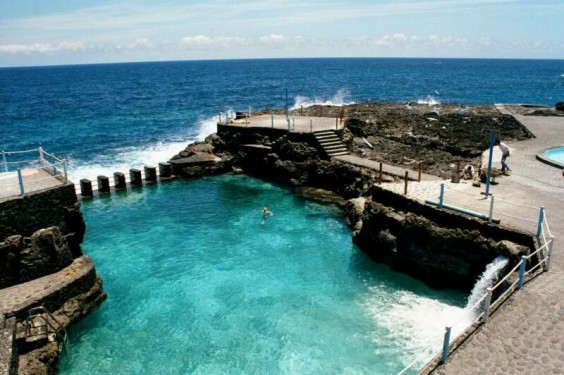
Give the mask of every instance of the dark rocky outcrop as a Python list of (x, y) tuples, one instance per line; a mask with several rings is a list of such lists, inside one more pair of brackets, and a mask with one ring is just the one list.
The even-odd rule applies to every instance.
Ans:
[(72, 262), (73, 258), (67, 239), (63, 237), (58, 227), (51, 227), (36, 231), (31, 237), (23, 237), (19, 235), (10, 236), (5, 241), (0, 243), (0, 289), (6, 287), (38, 278), (58, 271), (69, 265)]
[(558, 111), (564, 111), (564, 102), (558, 102), (557, 104), (556, 102), (555, 109)]
[(502, 255), (511, 259), (513, 264), (518, 261), (519, 256), (527, 253), (529, 248), (506, 241), (496, 241), (483, 235), (479, 230), (460, 227), (450, 227), (441, 226), (425, 217), (413, 213), (399, 211), (379, 203), (368, 200), (357, 199), (349, 201), (346, 208), (347, 218), (353, 229), (353, 242), (375, 261), (384, 262), (393, 268), (413, 275), (433, 286), (443, 288), (458, 288), (469, 291), (486, 266), (497, 256)]

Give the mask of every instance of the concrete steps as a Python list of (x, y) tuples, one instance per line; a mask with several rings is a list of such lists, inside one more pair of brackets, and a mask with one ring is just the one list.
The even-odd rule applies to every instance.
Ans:
[(341, 140), (333, 130), (323, 130), (314, 132), (314, 136), (321, 147), (328, 157), (347, 155), (349, 155), (349, 152), (346, 147)]

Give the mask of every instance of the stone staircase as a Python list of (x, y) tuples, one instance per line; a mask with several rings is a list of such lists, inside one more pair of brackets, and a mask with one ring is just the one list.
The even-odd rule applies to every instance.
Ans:
[(322, 130), (314, 132), (314, 135), (317, 141), (325, 153), (330, 157), (336, 156), (349, 155), (349, 152), (346, 147), (341, 140), (333, 130)]

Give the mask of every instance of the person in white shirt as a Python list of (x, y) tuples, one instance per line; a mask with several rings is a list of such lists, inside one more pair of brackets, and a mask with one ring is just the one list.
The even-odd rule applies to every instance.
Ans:
[(510, 155), (510, 150), (508, 146), (504, 143), (497, 140), (496, 143), (501, 151), (502, 152), (501, 165), (502, 165), (501, 172), (505, 174), (510, 170), (509, 166), (507, 162), (507, 159)]

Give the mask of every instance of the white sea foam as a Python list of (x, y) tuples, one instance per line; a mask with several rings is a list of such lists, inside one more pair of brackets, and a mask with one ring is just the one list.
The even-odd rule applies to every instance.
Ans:
[(420, 356), (421, 365), (435, 355), (440, 347), (443, 333), (446, 325), (463, 314), (463, 308), (450, 305), (431, 298), (422, 297), (407, 291), (400, 291), (394, 292), (387, 296), (377, 290), (378, 288), (374, 288), (369, 292), (373, 295), (368, 299), (366, 306), (369, 314), (375, 322), (377, 326), (383, 328), (389, 335), (376, 334), (372, 339), (379, 347), (386, 347), (388, 341), (393, 337), (394, 342), (400, 342), (405, 354), (404, 365)]
[(70, 160), (68, 168), (69, 177), (78, 187), (78, 182), (84, 178), (89, 179), (95, 183), (97, 176), (102, 175), (108, 176), (112, 184), (113, 172), (123, 172), (128, 180), (128, 172), (130, 168), (136, 168), (143, 169), (143, 165), (157, 166), (159, 162), (166, 162), (173, 156), (184, 149), (188, 144), (203, 140), (210, 134), (216, 131), (217, 117), (202, 119), (197, 122), (197, 134), (184, 140), (177, 140), (165, 142), (160, 141), (152, 144), (142, 145), (138, 147), (131, 147), (109, 150), (107, 153), (98, 155), (91, 160), (87, 161)]
[[(440, 351), (446, 326), (452, 327), (451, 340), (464, 331), (476, 317), (481, 310), (471, 311), (473, 306), (497, 280), (499, 271), (507, 264), (508, 260), (503, 257), (498, 257), (488, 266), (475, 285), (464, 308), (450, 305), (433, 299), (424, 297), (405, 291), (396, 291), (390, 294), (385, 292), (379, 287), (370, 288), (369, 296), (363, 303), (366, 310), (378, 327), (382, 328), (402, 344), (405, 350), (405, 365), (418, 358), (418, 366), (422, 365)], [(371, 338), (378, 344), (385, 344), (389, 337), (380, 334)]]
[(417, 104), (425, 104), (429, 106), (441, 105), (440, 101), (431, 95), (427, 95), (424, 99), (419, 99), (417, 100)]
[(336, 94), (329, 98), (323, 98), (319, 97), (311, 98), (303, 96), (296, 96), (294, 100), (294, 105), (289, 110), (293, 110), (301, 108), (305, 108), (316, 105), (336, 106), (340, 106), (354, 104), (356, 103), (350, 99), (350, 93), (344, 89), (339, 89)]

